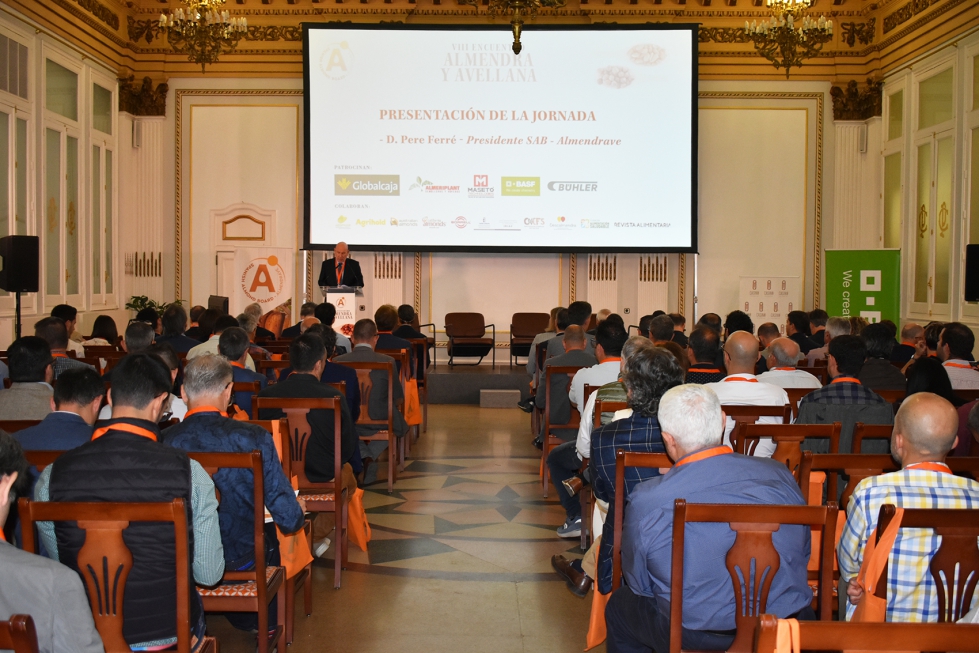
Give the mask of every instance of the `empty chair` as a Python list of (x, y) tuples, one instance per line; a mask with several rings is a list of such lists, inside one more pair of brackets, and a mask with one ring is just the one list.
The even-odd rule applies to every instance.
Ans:
[(519, 356), (528, 356), (535, 336), (547, 329), (549, 318), (549, 313), (514, 313), (511, 319), (510, 330), (510, 350), (511, 366)]
[[(479, 364), (486, 355), (492, 351), (493, 364), (495, 367), (495, 324), (486, 325), (482, 313), (446, 313), (445, 320), (445, 329), (448, 340), (449, 366), (455, 365), (453, 358), (458, 356), (479, 358), (475, 365)], [(492, 329), (492, 338), (485, 337), (487, 327)]]

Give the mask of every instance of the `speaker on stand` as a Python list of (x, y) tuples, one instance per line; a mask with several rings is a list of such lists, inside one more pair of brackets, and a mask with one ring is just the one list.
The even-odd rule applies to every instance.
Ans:
[(0, 238), (0, 258), (2, 258), (2, 269), (0, 269), (0, 289), (15, 293), (16, 302), (15, 319), (15, 338), (21, 338), (21, 292), (39, 292), (39, 238), (35, 236), (7, 236)]

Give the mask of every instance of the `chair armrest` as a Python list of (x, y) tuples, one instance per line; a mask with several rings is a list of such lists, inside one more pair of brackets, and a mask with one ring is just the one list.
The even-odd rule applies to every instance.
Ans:
[(427, 327), (431, 327), (433, 334), (435, 333), (436, 327), (435, 323), (428, 323), (424, 324), (419, 324), (419, 329)]

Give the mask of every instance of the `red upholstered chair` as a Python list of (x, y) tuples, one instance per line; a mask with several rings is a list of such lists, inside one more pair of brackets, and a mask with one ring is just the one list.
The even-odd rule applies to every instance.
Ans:
[(519, 356), (528, 356), (535, 337), (546, 329), (550, 317), (548, 313), (514, 313), (511, 319), (510, 330), (510, 352), (511, 366)]
[[(445, 320), (445, 329), (448, 340), (448, 346), (449, 366), (455, 365), (453, 358), (457, 356), (472, 357), (480, 357), (475, 365), (479, 364), (488, 353), (492, 352), (493, 364), (495, 368), (495, 324), (485, 324), (484, 316), (480, 313), (460, 313), (446, 313)], [(486, 339), (485, 335), (487, 327), (492, 329), (492, 337)]]

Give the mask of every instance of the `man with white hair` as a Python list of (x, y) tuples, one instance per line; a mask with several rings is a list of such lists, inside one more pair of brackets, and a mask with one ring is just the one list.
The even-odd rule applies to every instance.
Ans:
[(261, 339), (275, 339), (275, 334), (271, 331), (261, 326), (260, 322), (263, 315), (263, 308), (257, 303), (251, 303), (243, 309), (243, 313), (253, 316), (255, 318), (256, 328), (255, 337)]
[(817, 378), (808, 372), (797, 369), (800, 350), (798, 344), (788, 338), (777, 338), (771, 343), (769, 356), (766, 362), (768, 371), (757, 376), (759, 382), (768, 383), (783, 388), (820, 388), (822, 384)]
[[(668, 473), (639, 484), (629, 496), (623, 523), (622, 562), (625, 584), (613, 593), (605, 610), (608, 653), (667, 653), (670, 641), (670, 603), (672, 532), (674, 500), (683, 497), (690, 503), (708, 503), (774, 505), (805, 505), (797, 484), (785, 466), (772, 460), (738, 455), (722, 444), (725, 417), (717, 395), (707, 386), (688, 384), (668, 390), (660, 400), (658, 414), (664, 446), (675, 465)], [(724, 559), (736, 536), (726, 523), (687, 524), (683, 592), (683, 647), (704, 650), (727, 650), (734, 638), (736, 605), (731, 578)], [(766, 611), (781, 618), (814, 619), (806, 569), (810, 554), (809, 527), (782, 525), (773, 535), (773, 542), (780, 556), (780, 566), (771, 581)]]
[(807, 366), (811, 367), (814, 366), (816, 361), (828, 359), (829, 343), (835, 337), (851, 334), (851, 325), (848, 319), (840, 317), (831, 317), (827, 321), (824, 338), (825, 344), (821, 347), (811, 349), (806, 356)]

